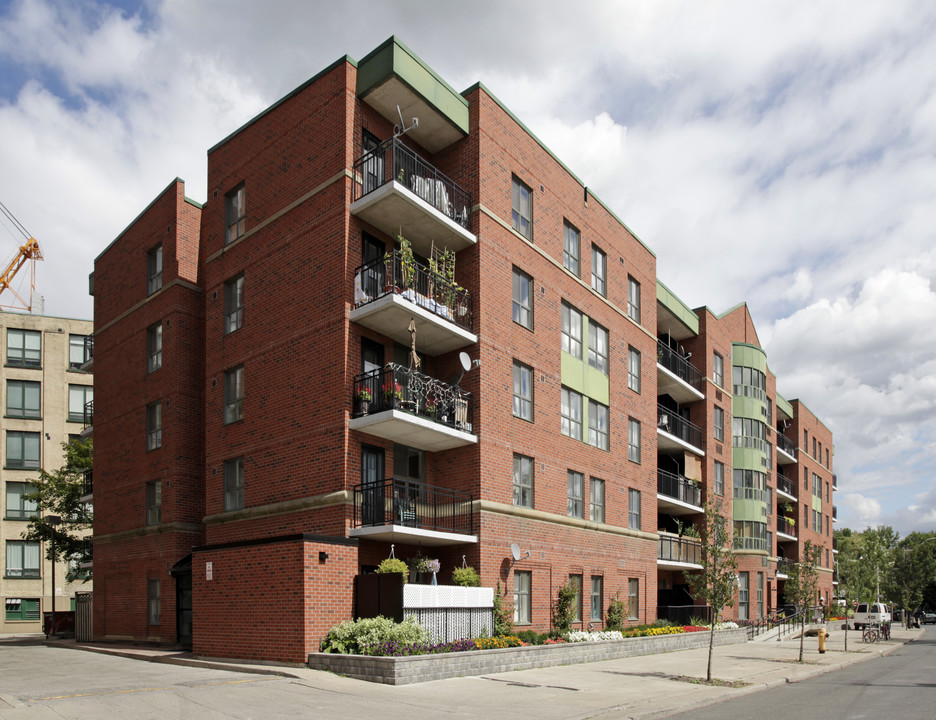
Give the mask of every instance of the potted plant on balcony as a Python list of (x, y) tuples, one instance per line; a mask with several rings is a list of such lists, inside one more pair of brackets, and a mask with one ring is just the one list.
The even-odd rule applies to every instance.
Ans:
[(392, 381), (387, 381), (382, 386), (382, 392), (384, 396), (385, 403), (388, 408), (393, 408), (397, 407), (402, 403), (403, 393), (402, 385), (398, 382)]
[(357, 415), (367, 415), (369, 412), (369, 404), (372, 399), (371, 389), (365, 386), (360, 389), (356, 394), (357, 408)]
[(480, 574), (471, 566), (465, 566), (463, 567), (457, 567), (453, 570), (452, 577), (452, 581), (454, 585), (466, 587), (479, 587), (481, 583)]
[(408, 580), (409, 570), (406, 563), (401, 559), (390, 557), (381, 561), (376, 572), (380, 574), (393, 573), (400, 573), (403, 577), (404, 585)]
[(399, 254), (400, 260), (402, 281), (404, 290), (412, 289), (414, 284), (416, 267), (415, 259), (411, 244), (404, 236), (398, 234), (398, 239), (400, 246)]
[(409, 564), (417, 582), (435, 585), (437, 584), (436, 574), (440, 569), (441, 565), (439, 560), (420, 555), (418, 555), (410, 559)]

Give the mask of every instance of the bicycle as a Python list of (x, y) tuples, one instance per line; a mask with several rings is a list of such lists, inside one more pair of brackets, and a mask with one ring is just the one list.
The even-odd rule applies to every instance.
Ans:
[(880, 627), (880, 635), (882, 640), (889, 640), (891, 635), (890, 623), (882, 623)]
[(866, 627), (862, 635), (862, 638), (865, 643), (872, 643), (877, 642), (880, 638), (880, 631), (878, 626), (873, 625)]

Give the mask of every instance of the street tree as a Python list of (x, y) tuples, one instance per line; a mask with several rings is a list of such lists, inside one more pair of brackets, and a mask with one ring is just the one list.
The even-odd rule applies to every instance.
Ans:
[(721, 614), (724, 608), (733, 606), (736, 583), (737, 560), (732, 544), (731, 532), (721, 502), (710, 496), (706, 499), (704, 523), (700, 530), (701, 554), (702, 570), (684, 573), (696, 602), (700, 600), (711, 607), (712, 614), (707, 667), (706, 681), (711, 683), (711, 671), (715, 629), (721, 618)]
[(801, 625), (799, 657), (799, 662), (803, 662), (804, 642), (806, 618), (812, 606), (817, 601), (819, 582), (819, 575), (818, 570), (821, 559), (821, 547), (808, 540), (804, 543), (800, 556), (799, 561), (791, 565), (788, 569), (784, 592), (787, 601), (796, 604), (800, 611)]
[[(90, 571), (78, 567), (87, 554), (87, 536), (93, 525), (93, 509), (90, 503), (81, 502), (84, 491), (85, 471), (92, 469), (93, 444), (91, 437), (62, 443), (65, 461), (63, 466), (51, 472), (40, 470), (39, 478), (31, 481), (34, 491), (26, 497), (37, 506), (37, 515), (31, 519), (22, 536), (26, 540), (46, 542), (48, 560), (64, 560), (68, 565), (67, 579), (71, 581), (91, 579)], [(49, 521), (49, 516), (61, 517), (61, 523), (54, 527)], [(52, 538), (54, 533), (55, 558), (52, 555)]]

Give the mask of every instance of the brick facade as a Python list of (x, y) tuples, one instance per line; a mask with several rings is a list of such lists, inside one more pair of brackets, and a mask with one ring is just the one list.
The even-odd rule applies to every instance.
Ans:
[[(697, 327), (680, 341), (704, 370), (705, 383), (685, 408), (686, 418), (710, 433), (716, 403), (727, 411), (726, 441), (677, 451), (658, 448), (658, 287), (655, 255), (480, 84), (458, 95), (394, 38), (360, 62), (341, 59), (208, 151), (208, 198), (202, 207), (185, 198), (182, 181), (173, 182), (95, 262), (95, 322), (101, 384), (95, 428), (97, 477), (95, 632), (101, 637), (189, 641), (201, 655), (296, 661), (315, 649), (329, 626), (353, 614), (352, 579), (389, 556), (429, 555), (441, 560), (440, 583), (465, 561), (478, 569), (486, 586), (499, 585), (510, 601), (519, 572), (530, 574), (530, 628), (548, 629), (557, 588), (572, 575), (583, 578), (581, 626), (601, 626), (611, 598), (636, 593), (631, 623), (655, 620), (662, 577), (669, 589), (683, 570), (658, 563), (658, 528), (670, 515), (658, 506), (658, 468), (663, 454), (709, 491), (716, 459), (726, 465), (726, 501), (731, 501), (731, 359), (733, 343), (758, 343), (747, 311), (717, 318), (706, 310), (685, 311)], [(454, 289), (440, 273), (401, 287), (382, 257), (401, 246), (398, 235), (412, 241), (418, 263), (431, 264), (430, 249), (457, 248), (454, 281), (470, 294), (470, 330), (460, 326)], [(607, 329), (606, 369), (600, 352), (589, 361), (589, 336), (583, 333), (579, 358), (561, 350), (563, 303), (582, 315), (584, 326)], [(191, 554), (192, 637), (173, 632), (178, 587)], [(515, 269), (530, 278), (531, 328), (514, 321), (512, 290)], [(422, 115), (418, 126), (359, 162), (375, 141), (389, 141), (398, 119), (387, 98)], [(514, 415), (514, 363), (531, 370), (532, 418)], [(532, 508), (515, 505), (514, 457), (532, 459)], [(530, 237), (512, 228), (514, 181), (530, 189)], [(562, 432), (562, 390), (581, 396), (580, 438)], [(163, 289), (147, 294), (147, 255), (160, 241), (163, 245)], [(146, 406), (162, 402), (162, 447), (147, 450)], [(162, 368), (147, 373), (147, 330), (162, 323)], [(147, 483), (162, 480), (162, 520), (147, 525)], [(148, 626), (147, 580), (160, 579), (161, 626)], [(564, 226), (578, 230), (579, 269), (564, 267)], [(409, 371), (410, 319), (419, 324), (420, 376)], [(606, 291), (593, 290), (592, 246), (604, 253)], [(714, 348), (725, 358), (726, 383), (716, 389), (707, 361)], [(377, 72), (385, 54), (406, 55), (415, 64), (383, 75)], [(242, 307), (235, 329), (229, 323), (230, 291), (242, 277)], [(602, 518), (592, 517), (591, 488), (603, 487)], [(583, 476), (582, 498), (569, 498), (570, 471)], [(639, 387), (628, 376), (630, 352), (640, 353)], [(230, 407), (229, 384), (242, 376), (243, 395)], [(353, 389), (364, 385), (377, 394), (362, 406)], [(639, 441), (629, 455), (630, 429), (639, 427)], [(382, 393), (403, 378), (399, 398)], [(242, 467), (243, 486), (225, 486), (237, 472)], [(689, 524), (698, 521), (698, 506), (687, 507)], [(592, 578), (596, 592), (596, 616), (591, 613)], [(640, 318), (628, 306), (639, 295)]]

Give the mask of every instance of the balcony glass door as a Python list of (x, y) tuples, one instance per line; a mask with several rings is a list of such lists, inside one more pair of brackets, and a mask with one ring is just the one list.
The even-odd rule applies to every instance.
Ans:
[(366, 526), (381, 525), (385, 524), (384, 511), (384, 449), (366, 445), (362, 449), (361, 473), (362, 491), (361, 525)]

